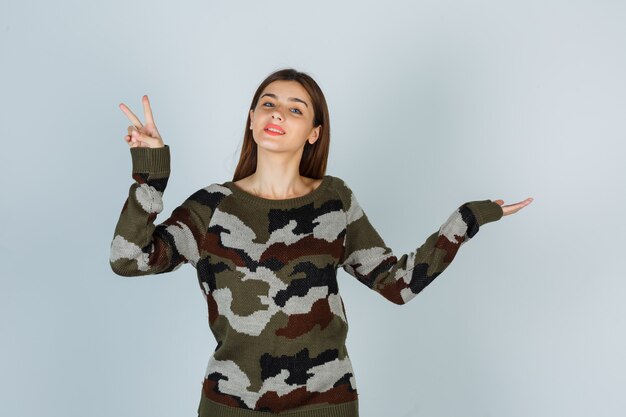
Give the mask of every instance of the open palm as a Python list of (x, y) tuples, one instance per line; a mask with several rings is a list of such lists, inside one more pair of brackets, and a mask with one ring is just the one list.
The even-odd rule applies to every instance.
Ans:
[(516, 213), (524, 207), (530, 204), (534, 199), (530, 197), (520, 202), (504, 206), (504, 201), (500, 199), (493, 201), (500, 205), (503, 211), (503, 216), (504, 216)]

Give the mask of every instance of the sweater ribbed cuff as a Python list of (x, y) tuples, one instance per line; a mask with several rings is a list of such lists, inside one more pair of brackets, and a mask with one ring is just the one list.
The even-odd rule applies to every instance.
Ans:
[(130, 148), (132, 163), (132, 173), (169, 174), (170, 172), (170, 152), (168, 144), (163, 146), (164, 147), (156, 148), (140, 147)]
[(500, 205), (490, 200), (484, 200), (478, 201), (469, 202), (468, 205), (476, 217), (476, 218), (480, 227), (484, 224), (496, 221), (501, 219), (503, 215), (503, 211)]

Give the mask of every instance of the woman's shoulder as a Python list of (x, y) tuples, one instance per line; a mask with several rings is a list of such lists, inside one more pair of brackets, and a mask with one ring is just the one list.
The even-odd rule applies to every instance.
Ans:
[(339, 176), (326, 174), (324, 177), (328, 177), (331, 184), (335, 186), (344, 187), (348, 187), (347, 181), (340, 177)]
[(350, 203), (353, 194), (352, 190), (348, 184), (346, 180), (338, 176), (332, 175), (325, 175), (329, 180), (329, 188), (335, 192), (344, 203)]

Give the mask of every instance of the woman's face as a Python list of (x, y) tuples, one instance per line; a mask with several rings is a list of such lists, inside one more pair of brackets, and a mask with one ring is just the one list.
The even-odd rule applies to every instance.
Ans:
[(319, 136), (320, 126), (313, 127), (314, 110), (312, 100), (304, 87), (296, 81), (279, 80), (268, 84), (262, 92), (255, 108), (250, 111), (251, 127), (254, 139), (258, 146), (271, 150), (282, 151), (297, 150), (305, 145), (306, 140), (313, 144)]

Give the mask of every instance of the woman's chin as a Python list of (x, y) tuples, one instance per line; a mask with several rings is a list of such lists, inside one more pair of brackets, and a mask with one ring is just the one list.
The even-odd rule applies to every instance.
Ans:
[(286, 143), (282, 142), (282, 143), (276, 140), (271, 140), (274, 138), (267, 139), (265, 138), (261, 140), (255, 140), (258, 148), (257, 151), (276, 152), (293, 152), (298, 149), (294, 149)]

